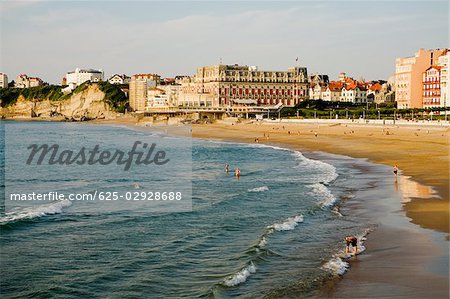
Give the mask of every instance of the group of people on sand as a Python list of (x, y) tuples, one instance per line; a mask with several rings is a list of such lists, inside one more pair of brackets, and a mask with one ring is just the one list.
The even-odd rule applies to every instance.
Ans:
[[(235, 171), (235, 175), (239, 180), (241, 173), (241, 172), (239, 168), (236, 168)], [(230, 168), (230, 167), (228, 163), (226, 163), (225, 167), (225, 171), (228, 175)]]

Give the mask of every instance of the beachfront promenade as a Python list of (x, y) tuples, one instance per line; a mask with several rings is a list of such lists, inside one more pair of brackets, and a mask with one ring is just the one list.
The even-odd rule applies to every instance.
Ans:
[(383, 119), (319, 119), (295, 119), (289, 118), (283, 119), (270, 120), (272, 119), (264, 119), (263, 122), (272, 123), (289, 123), (293, 124), (297, 123), (306, 124), (329, 124), (327, 125), (336, 124), (349, 124), (356, 125), (354, 124), (369, 125), (377, 125), (381, 126), (386, 125), (411, 126), (419, 126), (446, 127), (450, 127), (450, 121), (443, 121), (439, 120), (435, 121), (421, 120), (414, 121), (408, 120), (403, 120)]

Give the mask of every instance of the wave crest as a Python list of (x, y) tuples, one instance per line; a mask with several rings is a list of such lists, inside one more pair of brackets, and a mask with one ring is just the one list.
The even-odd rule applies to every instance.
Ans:
[(320, 196), (321, 200), (319, 201), (319, 205), (322, 207), (329, 207), (334, 205), (337, 199), (336, 198), (330, 191), (326, 186), (320, 183), (319, 183), (312, 185), (312, 189), (313, 193)]
[(298, 224), (299, 223), (303, 222), (303, 215), (296, 215), (298, 216), (291, 217), (281, 223), (276, 223), (271, 225), (266, 228), (271, 229), (273, 229), (277, 231), (282, 231), (293, 230)]
[(332, 274), (341, 276), (342, 275), (348, 270), (349, 266), (349, 264), (341, 259), (339, 256), (335, 256), (322, 266), (322, 268), (332, 273)]
[(232, 287), (240, 284), (246, 281), (248, 277), (252, 274), (256, 273), (256, 266), (252, 263), (254, 262), (250, 262), (250, 264), (245, 267), (238, 272), (226, 278), (223, 283), (225, 286)]
[(263, 187), (258, 187), (250, 189), (248, 189), (248, 192), (262, 192), (267, 191), (269, 190), (268, 186), (261, 186)]
[(7, 212), (4, 216), (0, 217), (0, 225), (4, 225), (15, 222), (23, 220), (28, 220), (45, 216), (57, 214), (62, 213), (64, 207), (68, 207), (73, 203), (67, 200), (63, 200), (55, 203), (45, 205), (41, 205), (37, 207), (26, 208), (22, 210), (18, 211)]

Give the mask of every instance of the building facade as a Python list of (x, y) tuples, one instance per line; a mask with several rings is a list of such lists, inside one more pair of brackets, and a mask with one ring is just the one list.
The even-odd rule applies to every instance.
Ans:
[(245, 105), (276, 105), (281, 103), (286, 106), (294, 106), (303, 100), (308, 99), (308, 84), (307, 69), (304, 67), (293, 67), (288, 69), (288, 71), (259, 71), (255, 66), (225, 65), (216, 65), (198, 68), (195, 77), (184, 78), (181, 82), (182, 87), (179, 97), (179, 104), (189, 106), (222, 106)]
[(160, 76), (156, 74), (137, 74), (132, 76), (129, 85), (129, 99), (130, 107), (135, 111), (144, 111), (147, 105), (148, 99), (149, 89), (156, 87), (160, 80)]
[(109, 78), (108, 82), (111, 84), (116, 84), (120, 85), (125, 84), (129, 84), (129, 83), (132, 78), (124, 74), (115, 74)]
[(318, 100), (323, 99), (323, 93), (326, 91), (327, 87), (324, 83), (311, 83), (309, 90), (309, 99), (312, 100)]
[(325, 101), (340, 101), (341, 93), (343, 86), (342, 82), (331, 82), (326, 88), (324, 92), (322, 94), (322, 99)]
[(450, 84), (449, 80), (450, 70), (449, 66), (450, 58), (450, 51), (446, 50), (438, 59), (438, 65), (441, 69), (440, 70), (440, 80), (441, 92), (440, 90), (441, 97), (440, 104), (441, 102), (441, 107), (450, 107), (450, 97), (449, 99), (450, 91)]
[(341, 93), (340, 101), (342, 102), (361, 103), (366, 103), (368, 99), (367, 96), (367, 89), (361, 84), (354, 83), (352, 84), (348, 84), (342, 88)]
[(95, 82), (103, 81), (104, 79), (104, 74), (102, 70), (76, 68), (75, 70), (67, 73), (65, 77), (66, 79), (66, 84), (73, 88), (80, 85), (86, 81)]
[(8, 86), (8, 78), (6, 74), (0, 72), (0, 88), (7, 88)]
[(15, 87), (18, 88), (27, 88), (41, 86), (43, 85), (43, 80), (37, 77), (29, 77), (25, 74), (21, 74), (16, 77), (15, 83)]
[(428, 50), (420, 49), (414, 56), (410, 57), (396, 59), (396, 65), (395, 80), (396, 84), (395, 89), (395, 96), (397, 103), (397, 107), (402, 109), (405, 108), (423, 108), (422, 89), (423, 72), (431, 66), (436, 64), (438, 57), (444, 53), (445, 49)]
[(437, 66), (430, 66), (423, 74), (422, 88), (423, 92), (423, 108), (428, 108), (441, 107), (441, 84), (440, 80), (441, 76), (441, 67)]

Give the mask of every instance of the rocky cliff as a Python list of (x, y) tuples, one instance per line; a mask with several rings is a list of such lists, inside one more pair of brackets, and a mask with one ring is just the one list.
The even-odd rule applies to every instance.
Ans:
[(69, 95), (56, 100), (37, 98), (26, 99), (21, 93), (14, 103), (0, 109), (0, 116), (3, 118), (31, 118), (55, 120), (82, 121), (86, 120), (114, 118), (118, 113), (112, 110), (106, 99), (105, 94), (100, 88), (98, 84), (90, 84), (80, 92), (74, 92)]

